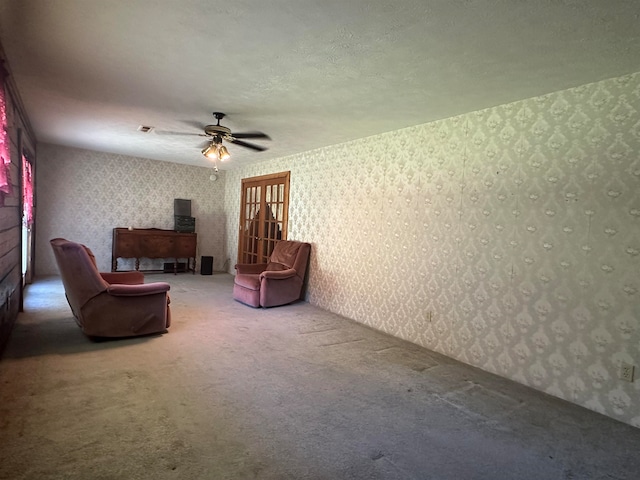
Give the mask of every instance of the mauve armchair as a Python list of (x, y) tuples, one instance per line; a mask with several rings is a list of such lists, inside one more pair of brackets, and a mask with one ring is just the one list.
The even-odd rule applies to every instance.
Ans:
[(239, 264), (235, 266), (237, 273), (234, 280), (233, 298), (240, 302), (253, 307), (270, 307), (288, 304), (300, 299), (309, 257), (311, 244), (302, 242), (281, 240), (275, 246), (268, 263), (258, 264)]
[(50, 241), (62, 279), (67, 299), (77, 323), (85, 334), (92, 337), (125, 337), (165, 332), (171, 323), (168, 292), (171, 286), (164, 282), (144, 283), (144, 275), (140, 272), (118, 272), (100, 273), (97, 268), (93, 254), (86, 246), (59, 237)]

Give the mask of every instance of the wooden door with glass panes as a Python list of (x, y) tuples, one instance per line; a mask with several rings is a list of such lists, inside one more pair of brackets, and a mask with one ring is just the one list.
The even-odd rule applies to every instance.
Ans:
[(238, 255), (238, 263), (266, 263), (276, 243), (287, 238), (288, 204), (290, 171), (258, 177), (254, 177), (242, 180), (242, 185)]

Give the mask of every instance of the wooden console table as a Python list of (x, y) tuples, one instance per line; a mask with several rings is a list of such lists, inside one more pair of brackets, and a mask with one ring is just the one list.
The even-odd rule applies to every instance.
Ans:
[[(112, 257), (112, 271), (118, 271), (118, 258), (135, 258), (135, 270), (139, 272), (140, 258), (159, 259), (172, 259), (174, 267), (173, 272), (177, 274), (178, 266), (178, 259), (187, 259), (187, 271), (191, 271), (195, 274), (197, 234), (158, 229), (141, 229), (113, 228)], [(150, 271), (164, 271), (162, 270), (146, 270)]]

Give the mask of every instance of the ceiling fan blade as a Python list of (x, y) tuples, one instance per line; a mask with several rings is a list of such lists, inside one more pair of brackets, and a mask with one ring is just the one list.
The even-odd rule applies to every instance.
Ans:
[(197, 121), (187, 120), (181, 120), (181, 123), (197, 129), (200, 130), (204, 130), (204, 129), (206, 125), (202, 123)]
[(232, 133), (232, 137), (242, 139), (262, 139), (271, 140), (269, 136), (261, 132), (247, 132), (243, 133)]
[(232, 143), (235, 144), (257, 151), (262, 151), (267, 150), (267, 148), (238, 140), (234, 138), (235, 139), (228, 140)]
[(163, 131), (157, 130), (154, 132), (158, 135), (162, 135), (183, 136), (206, 136), (205, 134), (201, 133), (182, 132), (168, 131)]

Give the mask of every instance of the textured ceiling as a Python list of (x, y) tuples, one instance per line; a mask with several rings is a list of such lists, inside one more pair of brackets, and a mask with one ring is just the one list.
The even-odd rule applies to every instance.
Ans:
[[(159, 134), (163, 132), (199, 132), (195, 125), (213, 123), (212, 111), (224, 111), (229, 116), (221, 123), (236, 131), (262, 131), (270, 135), (269, 150), (257, 153), (231, 144), (229, 167), (310, 150), (633, 72), (640, 71), (640, 2), (636, 0), (405, 0), (398, 1), (296, 0), (245, 1), (187, 0), (0, 0), (0, 41), (39, 141), (202, 166), (211, 165), (200, 153), (202, 137)], [(140, 124), (156, 128), (147, 134), (136, 131)]]

